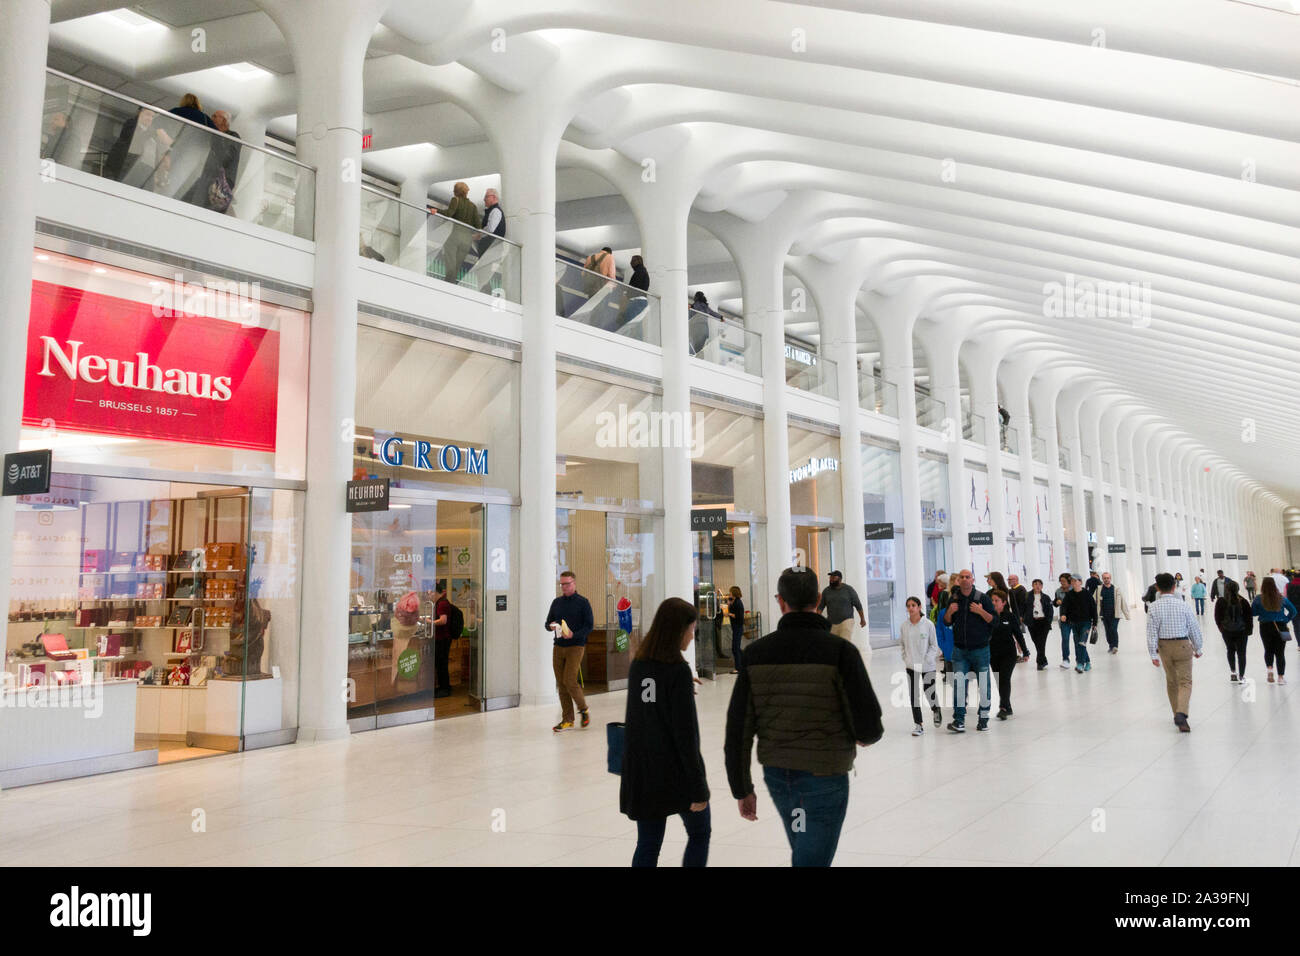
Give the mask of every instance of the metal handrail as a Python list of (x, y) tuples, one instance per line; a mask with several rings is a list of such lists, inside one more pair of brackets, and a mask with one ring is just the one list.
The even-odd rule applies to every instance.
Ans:
[(478, 234), (481, 237), (489, 237), (497, 241), (522, 249), (522, 245), (516, 241), (469, 225), (440, 213), (429, 212), (429, 208), (410, 203), (390, 194), (363, 184), (360, 187), (361, 191), (408, 208), (428, 218), (437, 218)]
[(118, 100), (132, 104), (174, 121), (189, 125), (208, 134), (224, 138), (239, 146), (253, 149), (298, 166), (315, 174), (316, 169), (286, 152), (234, 136), (211, 127), (204, 126), (186, 118), (170, 112), (166, 109), (107, 89), (101, 86), (51, 68), (46, 67), (46, 72), (80, 86), (92, 89)]

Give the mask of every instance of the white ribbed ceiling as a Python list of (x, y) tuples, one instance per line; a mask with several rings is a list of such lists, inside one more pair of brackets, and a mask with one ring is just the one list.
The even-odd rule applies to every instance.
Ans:
[[(619, 192), (595, 172), (614, 155), (634, 170), (646, 155), (670, 156), (701, 173), (690, 237), (691, 288), (704, 288), (713, 304), (741, 308), (741, 284), (721, 234), (729, 221), (765, 222), (792, 235), (786, 287), (810, 259), (860, 264), (859, 351), (877, 352), (876, 304), (905, 290), (921, 306), (926, 334), (978, 338), (989, 354), (1031, 363), (1064, 380), (1091, 382), (1205, 449), (1205, 461), (1256, 481), (1287, 501), (1300, 501), (1296, 415), (1300, 403), (1300, 17), (1292, 0), (1088, 0), (843, 0), (813, 4), (740, 0), (584, 3), (531, 0), (393, 0), (371, 42), (363, 98), (378, 148), (365, 156), (369, 172), (394, 180), (427, 174), (437, 195), (455, 178), (490, 183), (501, 167), (487, 136), (455, 94), (471, 76), (511, 91), (567, 78), (566, 94), (582, 89), (557, 168), (559, 242), (576, 250), (611, 244), (621, 265), (642, 245), (635, 220)], [(296, 90), (288, 48), (274, 23), (252, 0), (151, 0), (130, 6), (160, 25), (133, 26), (110, 14), (121, 0), (53, 0), (52, 65), (143, 98), (196, 91), (209, 107), (273, 117), (272, 130), (292, 137)], [(1142, 320), (1045, 315), (1046, 290), (1071, 278), (1149, 289), (1149, 312)], [(788, 316), (789, 332), (817, 343), (824, 306)], [(269, 74), (239, 79), (221, 65), (261, 65)], [(494, 29), (509, 37), (505, 54), (487, 50)], [(207, 53), (192, 53), (193, 28), (206, 30)]]

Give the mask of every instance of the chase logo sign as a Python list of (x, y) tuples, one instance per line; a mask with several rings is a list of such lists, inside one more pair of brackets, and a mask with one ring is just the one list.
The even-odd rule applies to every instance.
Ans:
[(406, 441), (397, 435), (383, 439), (378, 448), (379, 458), (386, 464), (396, 467), (405, 465), (417, 469), (446, 472), (461, 472), (472, 475), (485, 475), (489, 474), (488, 450), (471, 446), (439, 445), (423, 440)]

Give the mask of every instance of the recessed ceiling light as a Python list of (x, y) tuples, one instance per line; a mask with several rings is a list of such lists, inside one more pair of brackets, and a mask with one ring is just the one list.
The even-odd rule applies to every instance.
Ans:
[(98, 267), (94, 267), (93, 272), (97, 274), (107, 274), (107, 269), (103, 267)]
[(46, 254), (37, 254), (36, 259), (40, 261), (49, 261), (50, 256)]
[(224, 65), (219, 69), (235, 79), (244, 80), (272, 76), (271, 72), (252, 63), (242, 62)]
[(148, 29), (164, 30), (168, 28), (163, 24), (128, 8), (120, 8), (99, 15), (114, 21), (119, 25), (135, 30)]

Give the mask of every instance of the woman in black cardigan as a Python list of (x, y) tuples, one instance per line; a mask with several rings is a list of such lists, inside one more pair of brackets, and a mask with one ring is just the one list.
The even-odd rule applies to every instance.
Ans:
[(631, 665), (628, 680), (624, 758), (620, 790), (620, 810), (638, 824), (638, 841), (631, 866), (656, 867), (669, 815), (681, 815), (688, 838), (682, 865), (705, 867), (710, 836), (709, 791), (700, 746), (692, 671), (682, 655), (693, 639), (698, 615), (695, 607), (680, 598), (669, 598), (660, 605)]

